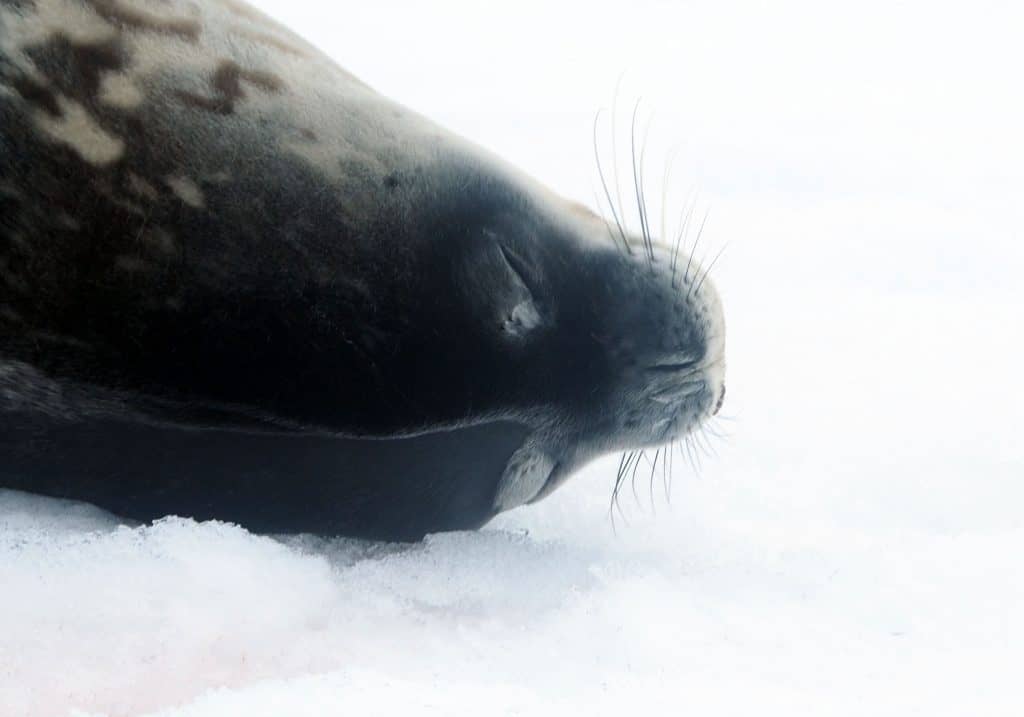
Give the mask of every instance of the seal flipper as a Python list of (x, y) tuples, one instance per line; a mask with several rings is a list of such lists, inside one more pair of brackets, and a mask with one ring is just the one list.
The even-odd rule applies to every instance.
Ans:
[(35, 411), (0, 411), (0, 487), (88, 502), (120, 516), (143, 522), (170, 515), (231, 521), (259, 533), (309, 533), (414, 542), (430, 532), (477, 529), (494, 516), (493, 501), (502, 472), (531, 431), (511, 421), (498, 421), (398, 438), (369, 438), (180, 428), (111, 417), (66, 420)]
[(511, 456), (500, 480), (494, 502), (495, 509), (501, 512), (530, 502), (544, 487), (557, 464), (535, 438), (530, 438), (518, 449)]

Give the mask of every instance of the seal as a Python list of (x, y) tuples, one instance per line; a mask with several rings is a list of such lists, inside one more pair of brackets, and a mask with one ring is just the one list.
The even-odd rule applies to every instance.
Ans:
[(235, 521), (255, 531), (335, 534), (412, 541), (431, 531), (479, 528), (497, 513), (544, 497), (581, 466), (603, 453), (672, 443), (716, 412), (724, 392), (724, 321), (718, 294), (694, 259), (656, 242), (646, 229), (636, 237), (556, 195), (501, 160), (378, 94), (285, 28), (237, 0), (0, 0), (0, 487), (87, 501), (126, 517), (147, 521), (168, 514)]

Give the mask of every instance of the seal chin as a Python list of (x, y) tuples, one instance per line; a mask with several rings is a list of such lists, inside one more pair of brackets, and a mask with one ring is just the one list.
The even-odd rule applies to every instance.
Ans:
[(498, 513), (532, 501), (547, 485), (558, 464), (545, 447), (535, 439), (526, 441), (510, 458), (502, 474), (494, 501), (494, 508)]

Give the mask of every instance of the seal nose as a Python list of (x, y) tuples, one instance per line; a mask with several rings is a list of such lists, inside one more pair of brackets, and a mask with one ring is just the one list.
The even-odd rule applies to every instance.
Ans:
[(725, 384), (723, 382), (721, 389), (721, 391), (713, 411), (712, 410), (712, 415), (717, 415), (723, 404), (725, 396), (726, 390)]

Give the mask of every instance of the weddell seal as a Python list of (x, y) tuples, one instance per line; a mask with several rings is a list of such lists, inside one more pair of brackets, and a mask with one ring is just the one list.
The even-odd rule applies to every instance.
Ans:
[(169, 514), (229, 520), (261, 532), (310, 532), (405, 540), (434, 531), (480, 527), (497, 513), (544, 497), (583, 464), (604, 453), (668, 444), (692, 431), (718, 409), (724, 392), (724, 324), (718, 295), (695, 259), (654, 242), (646, 228), (636, 237), (552, 193), (496, 158), (373, 91), (288, 30), (236, 0), (0, 0), (0, 487), (87, 501), (129, 518), (146, 521)]

